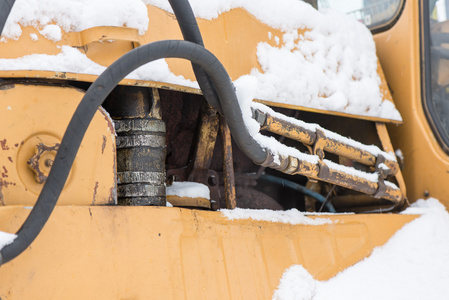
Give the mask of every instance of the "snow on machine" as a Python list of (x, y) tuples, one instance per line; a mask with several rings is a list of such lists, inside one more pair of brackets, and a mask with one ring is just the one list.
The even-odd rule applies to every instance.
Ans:
[(316, 279), (325, 280), (368, 256), (375, 247), (385, 244), (394, 233), (417, 216), (397, 213), (419, 198), (432, 196), (444, 200), (449, 188), (445, 183), (449, 176), (449, 138), (445, 111), (448, 75), (444, 67), (448, 60), (445, 1), (358, 1), (347, 16), (327, 8), (347, 9), (334, 1), (204, 0), (137, 0), (121, 1), (91, 0), (1, 0), (0, 5), (0, 234), (0, 299), (128, 299), (151, 299), (270, 299), (285, 269), (300, 263)]

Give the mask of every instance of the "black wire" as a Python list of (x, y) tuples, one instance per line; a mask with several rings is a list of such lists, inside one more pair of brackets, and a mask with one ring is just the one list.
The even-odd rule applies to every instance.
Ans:
[(4, 27), (4, 26), (6, 23), (7, 19), (14, 4), (15, 0), (1, 0), (0, 3), (0, 36), (3, 31)]
[(331, 203), (327, 201), (329, 197), (325, 197), (318, 193), (311, 190), (304, 186), (297, 183), (280, 177), (267, 174), (263, 174), (260, 178), (271, 182), (280, 185), (284, 186), (291, 189), (295, 190), (311, 197), (322, 203), (322, 205), (320, 209), (320, 212), (325, 205), (331, 213), (336, 213), (335, 209)]
[(320, 213), (324, 207), (328, 202), (329, 198), (331, 194), (334, 190), (336, 186), (335, 184), (334, 184), (329, 192), (326, 197), (319, 210)]
[[(191, 7), (187, 0), (168, 0), (173, 10), (182, 33), (184, 40), (192, 42), (204, 47), (203, 39)], [(199, 65), (192, 63), (192, 67), (196, 78), (204, 96), (207, 100), (211, 107), (217, 110), (221, 113), (223, 113), (221, 105), (215, 88), (209, 76)]]

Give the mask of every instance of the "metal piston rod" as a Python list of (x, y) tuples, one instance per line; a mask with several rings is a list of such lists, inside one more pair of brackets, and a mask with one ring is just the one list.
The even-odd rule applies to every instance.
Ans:
[[(288, 174), (299, 174), (361, 192), (377, 198), (383, 198), (397, 203), (403, 199), (402, 191), (395, 185), (385, 180), (387, 176), (396, 174), (399, 168), (395, 158), (374, 146), (366, 146), (315, 125), (296, 120), (291, 120), (287, 117), (282, 117), (275, 113), (264, 112), (258, 109), (252, 109), (253, 117), (260, 125), (262, 130), (266, 130), (300, 142), (309, 147), (313, 155), (304, 154), (300, 157), (280, 154), (269, 156), (267, 160), (263, 165), (273, 168)], [(337, 164), (324, 158), (324, 151), (348, 158), (374, 168), (374, 173), (368, 173)]]

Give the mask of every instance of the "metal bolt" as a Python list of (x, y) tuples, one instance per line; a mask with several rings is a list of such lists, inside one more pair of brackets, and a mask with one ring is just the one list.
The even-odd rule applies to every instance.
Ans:
[(48, 167), (52, 167), (53, 163), (53, 160), (49, 159), (46, 159), (45, 162), (45, 166)]
[(218, 183), (218, 178), (217, 180), (216, 176), (212, 175), (208, 178), (208, 181), (209, 185), (214, 186), (216, 186)]

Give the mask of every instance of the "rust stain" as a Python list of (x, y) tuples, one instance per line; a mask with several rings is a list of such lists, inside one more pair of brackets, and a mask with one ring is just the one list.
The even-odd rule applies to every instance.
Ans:
[(117, 162), (116, 147), (112, 147), (113, 155), (113, 171), (112, 169), (114, 176), (114, 186), (110, 188), (110, 192), (109, 201), (110, 204), (117, 204), (117, 165), (116, 167)]
[(109, 194), (108, 203), (111, 204), (116, 204), (117, 192), (116, 188), (115, 187), (111, 187), (109, 190)]
[[(56, 143), (52, 146), (47, 146), (42, 143), (39, 143), (36, 147), (36, 154), (27, 161), (28, 166), (35, 172), (35, 176), (36, 182), (41, 183), (41, 184), (45, 182), (47, 178), (49, 171), (41, 168), (41, 159), (42, 155), (48, 152), (52, 152), (52, 151), (56, 153), (59, 149), (60, 144)], [(43, 164), (47, 163), (50, 168), (54, 160), (48, 160)]]
[(0, 145), (2, 149), (3, 150), (7, 150), (11, 149), (6, 145), (7, 140), (5, 139), (1, 140), (0, 141)]
[(2, 192), (2, 187), (0, 184), (0, 204), (1, 206), (5, 206), (4, 197), (3, 193)]
[(10, 185), (12, 186), (16, 186), (16, 183), (14, 182), (10, 182), (6, 181), (1, 178), (0, 179), (0, 189), (4, 187), (5, 188), (6, 188)]
[(14, 162), (13, 161), (11, 157), (8, 157), (8, 159), (10, 162)]
[(106, 146), (107, 139), (105, 135), (101, 136), (103, 137), (102, 149), (101, 153), (104, 154), (104, 150)]
[(8, 178), (7, 172), (8, 174), (8, 172), (5, 166), (2, 167), (4, 172), (1, 173), (2, 178)]
[(96, 197), (99, 184), (98, 180), (97, 182), (95, 182), (94, 192), (93, 196), (92, 205), (95, 205)]
[(113, 124), (111, 123), (113, 122), (111, 118), (105, 113), (102, 113), (104, 118), (105, 118), (106, 121), (109, 129), (112, 135), (116, 134), (115, 133), (115, 129)]
[(6, 90), (14, 88), (16, 86), (13, 84), (8, 83), (0, 85), (0, 90)]

